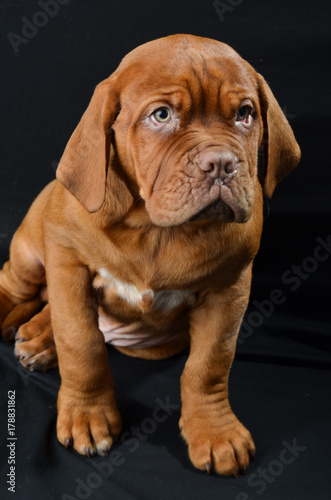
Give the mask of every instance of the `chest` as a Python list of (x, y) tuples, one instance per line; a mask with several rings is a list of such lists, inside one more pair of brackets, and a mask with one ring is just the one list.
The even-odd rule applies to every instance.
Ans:
[(123, 302), (133, 309), (138, 310), (144, 313), (149, 312), (155, 312), (166, 313), (184, 306), (193, 306), (196, 299), (196, 294), (194, 290), (170, 290), (154, 289), (147, 283), (136, 281), (124, 281), (113, 275), (110, 271), (105, 268), (99, 268), (93, 284), (96, 289), (102, 289), (107, 298), (107, 302), (114, 303), (119, 302)]
[[(147, 231), (118, 230), (111, 233), (107, 247), (100, 245), (100, 251), (94, 265), (95, 277), (93, 283), (94, 288), (102, 290), (107, 304), (126, 313), (128, 308), (137, 312), (157, 312), (169, 313), (187, 306), (191, 307), (195, 304), (198, 294), (203, 290), (214, 286), (218, 287), (231, 271), (231, 261), (233, 261), (233, 250), (231, 246), (231, 240), (221, 225), (210, 228), (201, 227), (189, 232), (179, 228), (172, 228), (168, 230), (157, 228)], [(238, 244), (235, 261), (238, 259)]]

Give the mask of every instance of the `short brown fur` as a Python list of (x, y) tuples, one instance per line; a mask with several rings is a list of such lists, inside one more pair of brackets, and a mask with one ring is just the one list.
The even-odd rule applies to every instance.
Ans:
[[(114, 387), (103, 336), (98, 326), (98, 314), (104, 314), (126, 324), (137, 324), (137, 332), (147, 332), (153, 337), (170, 331), (178, 334), (173, 340), (149, 347), (134, 348), (123, 345), (117, 348), (128, 354), (152, 359), (167, 357), (190, 345), (190, 352), (181, 380), (182, 410), (180, 425), (193, 464), (200, 469), (228, 475), (246, 471), (255, 449), (251, 435), (233, 414), (228, 399), (228, 378), (240, 326), (249, 298), (253, 260), (259, 248), (262, 226), (262, 192), (257, 173), (258, 148), (262, 144), (264, 152), (264, 193), (270, 197), (277, 184), (299, 162), (300, 150), (288, 123), (265, 80), (229, 46), (216, 41), (185, 35), (176, 35), (145, 44), (128, 54), (113, 75), (98, 85), (87, 109), (67, 145), (57, 172), (57, 179), (47, 186), (34, 202), (11, 242), (10, 257), (0, 273), (0, 322), (4, 339), (16, 341), (15, 354), (24, 366), (31, 369), (47, 369), (58, 364), (62, 380), (58, 402), (57, 438), (67, 447), (72, 445), (81, 454), (105, 454), (121, 431), (121, 418), (116, 406)], [(176, 291), (189, 299), (171, 308), (155, 308), (153, 294)], [(101, 269), (107, 270), (125, 290), (132, 289), (138, 298), (134, 303), (119, 293), (119, 287), (109, 287)], [(155, 120), (156, 110), (169, 109), (171, 117), (164, 125)], [(243, 120), (237, 115), (248, 107), (250, 115)]]

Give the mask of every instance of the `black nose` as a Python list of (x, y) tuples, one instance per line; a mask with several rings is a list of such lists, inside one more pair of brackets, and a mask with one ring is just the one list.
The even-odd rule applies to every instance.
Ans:
[(228, 151), (207, 151), (209, 150), (199, 153), (197, 160), (198, 165), (201, 170), (209, 174), (212, 178), (216, 178), (220, 177), (224, 182), (229, 176), (234, 174), (238, 165), (238, 160), (234, 154)]

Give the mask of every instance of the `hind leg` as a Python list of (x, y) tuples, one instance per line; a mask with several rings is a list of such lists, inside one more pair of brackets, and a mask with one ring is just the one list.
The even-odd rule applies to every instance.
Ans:
[(6, 317), (15, 306), (24, 302), (29, 301), (37, 296), (40, 290), (40, 286), (45, 284), (45, 273), (42, 254), (38, 249), (38, 243), (35, 239), (41, 239), (40, 246), (42, 246), (42, 234), (38, 237), (31, 228), (30, 213), (26, 216), (21, 225), (15, 233), (10, 246), (10, 256), (9, 261), (4, 264), (3, 268), (0, 272), (0, 329)]
[(19, 304), (14, 307), (5, 318), (2, 325), (2, 335), (4, 339), (9, 342), (15, 341), (14, 340), (17, 332), (20, 326), (27, 322), (41, 310), (43, 306), (43, 304), (40, 297), (39, 296)]
[(24, 368), (32, 370), (40, 370), (44, 371), (57, 366), (57, 356), (51, 324), (50, 309), (50, 305), (48, 304), (29, 321), (21, 325), (18, 330), (15, 339), (16, 340), (14, 353)]
[[(46, 283), (45, 279), (44, 258), (43, 237), (42, 218), (44, 209), (54, 185), (52, 182), (43, 190), (33, 203), (22, 223), (14, 235), (10, 248), (10, 256), (9, 261), (4, 264), (3, 268), (0, 272), (0, 329), (1, 329), (7, 316), (17, 305), (38, 297), (41, 287), (44, 287)], [(5, 340), (12, 340), (12, 332), (8, 329), (4, 336)]]

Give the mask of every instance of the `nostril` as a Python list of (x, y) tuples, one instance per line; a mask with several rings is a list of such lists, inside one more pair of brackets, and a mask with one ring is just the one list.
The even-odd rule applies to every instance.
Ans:
[(220, 155), (210, 154), (211, 153), (208, 154), (200, 155), (197, 162), (200, 169), (205, 172), (210, 174), (217, 175), (219, 175), (218, 174), (222, 167), (222, 159)]
[(234, 170), (234, 166), (233, 162), (229, 162), (225, 165), (224, 170), (224, 172), (229, 175), (230, 174), (232, 174)]
[(200, 168), (205, 172), (211, 172), (215, 170), (215, 163), (212, 161), (206, 160), (208, 161), (202, 161), (198, 163)]

